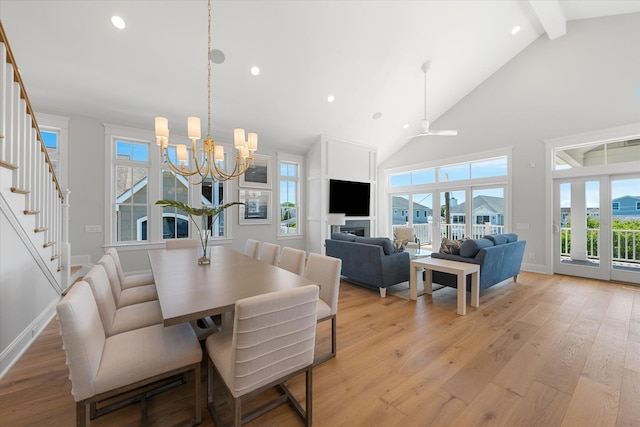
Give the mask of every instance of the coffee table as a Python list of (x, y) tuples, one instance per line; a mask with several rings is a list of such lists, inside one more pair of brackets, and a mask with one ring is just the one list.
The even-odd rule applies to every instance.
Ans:
[(413, 259), (410, 264), (410, 299), (417, 300), (417, 287), (418, 273), (420, 273), (420, 280), (422, 280), (422, 270), (424, 270), (424, 287), (427, 294), (432, 294), (432, 272), (436, 271), (453, 274), (457, 276), (457, 287), (458, 291), (457, 306), (457, 313), (460, 315), (466, 315), (466, 276), (471, 274), (471, 300), (470, 305), (474, 307), (479, 307), (479, 274), (480, 266), (475, 264), (430, 257), (426, 258)]

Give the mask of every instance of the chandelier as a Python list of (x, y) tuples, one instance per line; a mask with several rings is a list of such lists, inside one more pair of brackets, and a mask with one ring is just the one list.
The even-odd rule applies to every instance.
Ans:
[(169, 153), (169, 132), (168, 119), (164, 117), (155, 117), (155, 131), (156, 141), (160, 149), (161, 162), (165, 162), (171, 171), (184, 177), (193, 185), (197, 185), (203, 182), (209, 176), (215, 181), (226, 181), (238, 178), (246, 172), (249, 167), (253, 165), (255, 152), (257, 148), (257, 133), (248, 133), (248, 139), (245, 140), (245, 130), (238, 128), (234, 129), (234, 146), (237, 151), (235, 165), (231, 171), (227, 172), (224, 161), (225, 157), (224, 150), (221, 145), (217, 145), (211, 136), (211, 0), (208, 0), (208, 70), (207, 79), (208, 101), (207, 135), (202, 144), (201, 150), (198, 151), (197, 142), (201, 137), (201, 126), (199, 117), (187, 117), (188, 135), (192, 142), (191, 151), (193, 165), (188, 168), (188, 152), (186, 144), (177, 144), (175, 149), (178, 165), (174, 164)]

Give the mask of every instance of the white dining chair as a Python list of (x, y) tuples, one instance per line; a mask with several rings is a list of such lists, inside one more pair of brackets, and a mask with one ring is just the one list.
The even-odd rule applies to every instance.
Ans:
[(298, 275), (303, 277), (305, 266), (306, 252), (302, 250), (289, 247), (283, 247), (281, 252), (280, 257), (279, 267), (285, 269)]
[(260, 246), (261, 242), (257, 240), (251, 239), (247, 239), (244, 250), (244, 254), (251, 257), (255, 259), (259, 259), (260, 251)]
[(310, 253), (308, 258), (305, 270), (304, 277), (320, 285), (320, 298), (318, 304), (317, 317), (317, 321), (320, 322), (327, 320), (331, 320), (331, 352), (316, 358), (316, 365), (336, 356), (336, 343), (337, 339), (336, 320), (339, 292), (340, 278), (342, 259), (331, 257), (314, 253)]
[(197, 248), (200, 244), (199, 240), (195, 239), (169, 239), (165, 241), (166, 249), (170, 249), (191, 248)]
[(263, 242), (261, 249), (260, 260), (271, 264), (272, 265), (277, 266), (279, 261), (280, 245), (274, 244), (267, 242)]
[(131, 275), (126, 276), (124, 273), (119, 255), (115, 248), (110, 248), (105, 252), (112, 257), (116, 265), (118, 275), (123, 289), (127, 289), (132, 287), (148, 285), (154, 283), (153, 275), (150, 273)]
[[(288, 401), (308, 427), (311, 425), (312, 403), (312, 370), (313, 366), (318, 296), (318, 285), (307, 285), (238, 300), (235, 305), (233, 328), (211, 336), (206, 340), (206, 350), (208, 355), (207, 384), (207, 394), (208, 406), (216, 426), (221, 426), (219, 413), (213, 398), (213, 375), (214, 367), (231, 397), (233, 425), (238, 426), (263, 414)], [(242, 407), (243, 401), (274, 387), (282, 394), (275, 401), (271, 401), (242, 417)], [(285, 382), (302, 373), (306, 373), (306, 409), (302, 408), (295, 396), (286, 388)]]
[(83, 278), (90, 286), (95, 299), (103, 326), (105, 335), (108, 337), (124, 332), (149, 326), (163, 323), (162, 311), (158, 300), (150, 301), (126, 306), (118, 308), (110, 286), (108, 276), (103, 265), (96, 263)]
[(109, 281), (117, 308), (119, 308), (135, 304), (156, 300), (158, 299), (155, 285), (153, 284), (137, 286), (126, 289), (122, 288), (115, 263), (113, 259), (109, 254), (104, 254), (97, 263), (104, 267)]
[[(76, 426), (83, 427), (88, 423), (86, 406), (108, 401), (112, 403), (107, 406), (115, 409), (124, 406), (124, 402), (132, 402), (137, 389), (145, 387), (138, 392), (138, 396), (146, 396), (152, 383), (184, 373), (193, 372), (195, 391), (194, 408), (195, 424), (201, 422), (200, 377), (202, 349), (193, 331), (185, 323), (166, 327), (160, 324), (137, 329), (110, 336), (105, 335), (97, 305), (89, 285), (84, 280), (75, 284), (56, 307), (62, 339), (71, 381), (71, 392), (76, 403)], [(146, 404), (141, 404), (142, 424), (146, 423)], [(106, 406), (101, 406), (102, 412), (107, 412)]]

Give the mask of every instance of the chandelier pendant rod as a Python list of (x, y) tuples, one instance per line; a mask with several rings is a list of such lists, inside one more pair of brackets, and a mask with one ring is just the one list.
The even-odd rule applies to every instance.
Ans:
[[(156, 117), (156, 137), (160, 152), (161, 162), (166, 163), (171, 171), (184, 177), (193, 185), (199, 185), (210, 176), (213, 181), (225, 181), (238, 178), (247, 171), (250, 166), (254, 164), (254, 155), (257, 148), (257, 134), (249, 133), (249, 138), (245, 141), (245, 134), (243, 129), (234, 129), (234, 145), (237, 150), (235, 165), (230, 173), (225, 171), (220, 165), (226, 164), (223, 146), (217, 146), (211, 135), (212, 129), (212, 86), (211, 82), (212, 76), (212, 7), (211, 0), (208, 3), (207, 50), (207, 133), (200, 152), (197, 147), (197, 140), (201, 138), (200, 120), (196, 117), (188, 117), (188, 136), (192, 142), (191, 148), (194, 170), (187, 169), (187, 148), (185, 144), (177, 144), (175, 150), (179, 166), (172, 162), (169, 149), (169, 134), (168, 119), (161, 117)], [(194, 177), (198, 175), (199, 179)]]

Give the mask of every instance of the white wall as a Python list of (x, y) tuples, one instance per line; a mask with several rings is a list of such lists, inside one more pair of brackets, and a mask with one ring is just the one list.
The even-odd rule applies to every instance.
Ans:
[[(550, 246), (551, 230), (545, 230), (545, 194), (552, 190), (545, 187), (545, 171), (552, 166), (546, 161), (544, 139), (593, 131), (637, 122), (640, 118), (640, 13), (568, 22), (567, 35), (552, 41), (543, 35), (442, 116), (432, 127), (436, 129), (458, 129), (458, 137), (429, 137), (413, 140), (382, 164), (379, 169), (399, 167), (427, 161), (443, 160), (465, 154), (513, 146), (513, 200), (512, 223), (530, 223), (529, 230), (515, 230), (523, 240), (527, 240), (527, 252), (525, 256), (528, 270), (551, 271), (545, 264), (545, 253)], [(535, 259), (528, 258), (530, 253), (535, 254)]]

